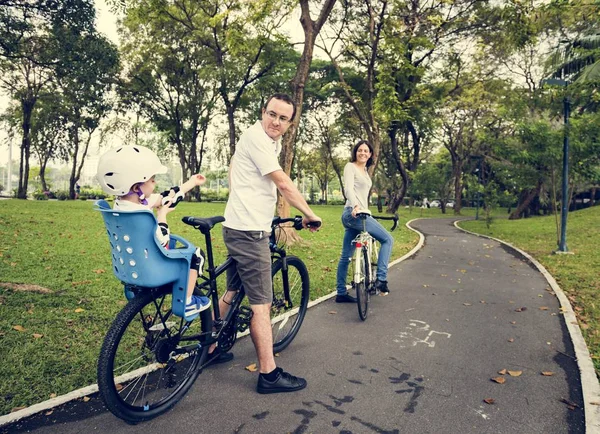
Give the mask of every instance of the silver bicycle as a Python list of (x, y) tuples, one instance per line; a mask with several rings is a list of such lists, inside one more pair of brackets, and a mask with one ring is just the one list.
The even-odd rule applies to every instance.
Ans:
[[(356, 217), (362, 220), (363, 228), (362, 230), (353, 241), (355, 245), (354, 262), (354, 269), (352, 286), (355, 290), (359, 315), (361, 320), (366, 320), (368, 313), (368, 305), (370, 300), (370, 296), (377, 294), (376, 284), (376, 278), (377, 266), (379, 255), (379, 246), (377, 240), (370, 235), (366, 229), (366, 223), (367, 217), (372, 215), (369, 210), (360, 210), (356, 212)], [(379, 220), (394, 220), (391, 230), (392, 232), (397, 226), (398, 217), (395, 213), (393, 216), (371, 216)]]

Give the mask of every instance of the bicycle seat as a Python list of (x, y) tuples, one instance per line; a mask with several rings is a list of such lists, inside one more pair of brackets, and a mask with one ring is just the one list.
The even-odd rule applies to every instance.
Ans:
[[(170, 235), (169, 249), (164, 249), (156, 238), (157, 221), (153, 213), (149, 210), (137, 210), (131, 211), (113, 210), (105, 200), (97, 200), (95, 204), (95, 210), (102, 213), (111, 248), (113, 271), (116, 277), (126, 285), (131, 285), (144, 288), (154, 288), (172, 284), (173, 298), (173, 313), (179, 316), (184, 317), (187, 285), (191, 259), (197, 247), (177, 235)], [(136, 295), (126, 289), (125, 294), (129, 300)], [(183, 247), (175, 247), (178, 241)]]
[(203, 235), (209, 233), (212, 228), (217, 224), (226, 220), (223, 216), (216, 216), (207, 218), (203, 218), (186, 216), (182, 218), (183, 222), (200, 230)]

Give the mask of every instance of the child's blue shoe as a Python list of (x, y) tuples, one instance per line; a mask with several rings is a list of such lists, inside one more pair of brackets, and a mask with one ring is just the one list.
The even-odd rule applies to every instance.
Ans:
[(185, 317), (188, 318), (197, 314), (211, 307), (211, 303), (210, 299), (204, 296), (199, 296), (193, 295), (190, 302), (186, 305), (185, 312)]

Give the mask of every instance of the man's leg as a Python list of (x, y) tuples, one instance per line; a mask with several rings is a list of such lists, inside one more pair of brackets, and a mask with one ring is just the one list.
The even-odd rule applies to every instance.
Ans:
[(276, 367), (273, 352), (273, 348), (272, 331), (270, 317), (270, 308), (271, 304), (262, 304), (260, 305), (251, 305), (253, 313), (250, 326), (250, 334), (256, 350), (260, 368), (260, 373), (266, 374), (272, 372)]
[(260, 366), (259, 369), (260, 372), (257, 387), (257, 391), (262, 394), (266, 394), (298, 391), (305, 388), (307, 384), (306, 380), (292, 375), (276, 367), (273, 351), (272, 332), (270, 318), (270, 308), (271, 304), (255, 304), (251, 306), (253, 313), (250, 328), (250, 334), (256, 350)]

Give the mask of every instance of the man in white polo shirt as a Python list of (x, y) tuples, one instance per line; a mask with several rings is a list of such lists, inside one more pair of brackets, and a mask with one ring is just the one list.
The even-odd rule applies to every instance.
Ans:
[(292, 375), (277, 367), (274, 359), (270, 313), (272, 297), (271, 263), (269, 245), (269, 236), (277, 198), (277, 190), (293, 206), (304, 214), (303, 224), (306, 228), (309, 222), (321, 222), (320, 217), (316, 216), (289, 177), (281, 168), (278, 161), (278, 155), (281, 149), (281, 138), (288, 128), (295, 115), (296, 109), (293, 100), (286, 94), (275, 94), (269, 98), (262, 112), (262, 118), (244, 132), (239, 141), (229, 169), (229, 198), (226, 206), (223, 227), (223, 237), (230, 256), (235, 260), (236, 270), (228, 270), (228, 291), (220, 302), (221, 311), (226, 312), (230, 300), (240, 281), (244, 286), (253, 314), (250, 326), (250, 333), (258, 356), (260, 371), (257, 389), (259, 393), (292, 392), (306, 387), (306, 380)]

